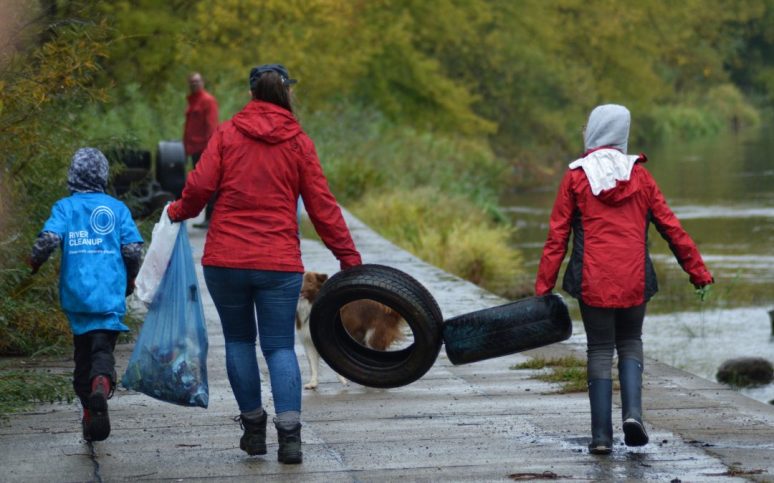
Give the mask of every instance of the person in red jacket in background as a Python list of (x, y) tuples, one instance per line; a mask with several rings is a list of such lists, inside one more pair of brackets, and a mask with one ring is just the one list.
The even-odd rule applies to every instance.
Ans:
[(244, 431), (239, 447), (251, 455), (266, 454), (266, 433), (267, 415), (262, 406), (260, 378), (255, 349), (256, 335), (268, 366), (276, 415), (274, 419), (279, 441), (278, 460), (283, 463), (302, 463), (300, 428), (301, 388), (300, 370), (294, 349), (295, 315), (303, 274), (296, 210), (300, 194), (318, 234), (340, 262), (342, 270), (362, 263), (340, 209), (328, 186), (312, 141), (304, 132), (293, 114), (290, 85), (295, 82), (281, 64), (271, 64), (252, 68), (249, 77), (252, 100), (238, 113), (219, 127), (204, 151), (196, 167), (188, 176), (181, 198), (168, 207), (168, 215), (173, 222), (195, 217), (214, 193), (218, 191), (202, 259), (206, 284), (218, 311), (225, 337), (227, 374), (241, 413), (239, 417)]
[(642, 420), (641, 391), (643, 363), (642, 328), (647, 302), (658, 290), (656, 276), (648, 251), (648, 226), (653, 222), (696, 288), (704, 287), (714, 282), (694, 243), (668, 206), (656, 182), (644, 166), (646, 155), (627, 156), (630, 114), (624, 106), (608, 104), (596, 107), (591, 113), (584, 131), (585, 154), (571, 163), (561, 182), (550, 218), (549, 231), (539, 266), (535, 287), (536, 295), (546, 295), (554, 289), (559, 269), (566, 253), (569, 237), (573, 232), (573, 250), (563, 279), (563, 289), (578, 300), (587, 338), (588, 385), (591, 410), (592, 441), (588, 448), (592, 454), (609, 454), (612, 450), (613, 435), (611, 415), (612, 393), (611, 368), (614, 348), (617, 352), (625, 443), (629, 446), (644, 446), (649, 440)]
[[(190, 93), (187, 97), (187, 108), (185, 114), (185, 118), (183, 142), (186, 155), (190, 157), (194, 168), (199, 160), (210, 138), (214, 133), (218, 125), (218, 104), (214, 96), (205, 90), (204, 81), (200, 73), (194, 71), (188, 79)], [(212, 211), (214, 200), (207, 204), (205, 215), (205, 221), (200, 227), (207, 227)]]

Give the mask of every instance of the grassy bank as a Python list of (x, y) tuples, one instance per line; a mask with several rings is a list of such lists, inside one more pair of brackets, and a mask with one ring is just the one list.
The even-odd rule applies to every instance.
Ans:
[(64, 374), (48, 372), (41, 370), (25, 370), (0, 367), (0, 420), (7, 417), (9, 413), (31, 409), (37, 403), (69, 402), (73, 400), (74, 396), (72, 389), (70, 377)]

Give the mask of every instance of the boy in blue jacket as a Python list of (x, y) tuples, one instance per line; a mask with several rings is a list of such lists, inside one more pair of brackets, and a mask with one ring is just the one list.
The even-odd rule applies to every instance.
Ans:
[(143, 241), (126, 205), (105, 193), (108, 179), (108, 162), (103, 153), (94, 148), (81, 148), (73, 155), (67, 182), (71, 195), (56, 202), (49, 217), (34, 244), (29, 262), (34, 275), (58, 245), (62, 249), (59, 289), (60, 304), (68, 319), (74, 336), (74, 368), (73, 387), (83, 406), (83, 437), (88, 441), (100, 441), (109, 437), (110, 429), (107, 401), (112, 395), (116, 381), (114, 350), (118, 334), (129, 329), (123, 322), (126, 309), (125, 297), (133, 292), (135, 279), (140, 267)]

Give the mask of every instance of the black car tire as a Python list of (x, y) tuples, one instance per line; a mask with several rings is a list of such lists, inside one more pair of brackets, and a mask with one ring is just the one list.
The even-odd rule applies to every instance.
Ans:
[[(443, 319), (437, 303), (430, 293), (415, 279), (402, 271), (382, 265), (364, 264), (335, 274), (322, 287), (312, 307), (309, 326), (313, 342), (320, 355), (336, 372), (352, 381), (365, 386), (380, 388), (389, 388), (407, 385), (423, 376), (433, 365), (440, 350)], [(408, 347), (393, 351), (377, 351), (366, 347), (351, 338), (341, 322), (339, 311), (347, 303), (361, 299), (371, 299), (386, 305), (399, 312), (413, 332), (413, 343)]]
[(561, 296), (556, 293), (543, 296), (525, 298), (512, 303), (473, 312), (449, 319), (443, 324), (443, 338), (447, 355), (453, 364), (463, 364), (506, 355), (540, 347), (568, 339), (572, 333), (572, 323), (567, 306)]

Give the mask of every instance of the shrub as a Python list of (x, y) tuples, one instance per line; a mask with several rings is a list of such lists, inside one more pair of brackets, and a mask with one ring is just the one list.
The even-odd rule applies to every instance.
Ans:
[(454, 193), (471, 199), (480, 204), (493, 203), (504, 184), (507, 164), (493, 154), (484, 139), (472, 139), (433, 132), (420, 131), (408, 126), (396, 124), (372, 109), (342, 101), (334, 110), (301, 115), (302, 125), (315, 142), (321, 160), (333, 191), (342, 202), (346, 203), (374, 191), (417, 188), (424, 186), (434, 186), (443, 192)]
[[(0, 145), (3, 155), (0, 171), (2, 175), (2, 229), (0, 241), (0, 354), (27, 354), (56, 349), (69, 339), (69, 331), (64, 316), (58, 308), (55, 263), (48, 263), (34, 279), (29, 277), (29, 269), (25, 263), (35, 236), (48, 216), (55, 200), (65, 195), (66, 168), (79, 139), (74, 126), (74, 114), (87, 104), (101, 101), (104, 93), (94, 86), (94, 77), (98, 71), (97, 60), (105, 55), (105, 46), (102, 40), (106, 29), (104, 25), (65, 22), (47, 26), (30, 51), (20, 50), (5, 58), (0, 77)], [(29, 28), (33, 30), (40, 26), (32, 21)]]
[(710, 89), (703, 95), (695, 95), (678, 104), (662, 105), (654, 108), (649, 112), (643, 113), (639, 120), (636, 115), (633, 122), (640, 125), (640, 130), (635, 129), (635, 141), (647, 144), (680, 140), (690, 140), (704, 138), (730, 130), (735, 131), (760, 124), (760, 116), (757, 109), (748, 102), (738, 88), (731, 84), (722, 84)]
[(707, 92), (705, 108), (717, 113), (725, 123), (726, 127), (734, 130), (738, 130), (743, 128), (756, 126), (760, 124), (760, 116), (758, 112), (744, 97), (737, 87), (732, 84), (723, 84), (712, 88)]

